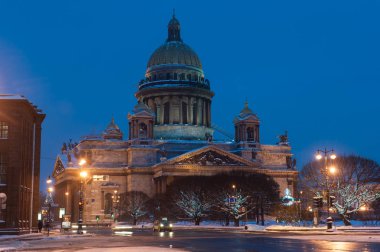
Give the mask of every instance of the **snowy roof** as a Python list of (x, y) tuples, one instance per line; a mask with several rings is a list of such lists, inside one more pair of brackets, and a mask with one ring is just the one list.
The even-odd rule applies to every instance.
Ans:
[(139, 114), (146, 114), (153, 117), (155, 116), (155, 114), (147, 105), (142, 102), (139, 101), (138, 104), (136, 104), (131, 114), (128, 115), (128, 117), (130, 117)]
[(255, 113), (248, 107), (248, 102), (245, 102), (244, 108), (241, 111), (238, 116), (235, 117), (234, 122), (245, 120), (249, 119), (258, 121), (259, 119)]
[(15, 94), (0, 94), (0, 100), (27, 100), (23, 95)]
[(103, 133), (103, 138), (105, 139), (122, 140), (123, 134), (119, 127), (115, 123), (113, 116), (111, 121), (104, 132)]

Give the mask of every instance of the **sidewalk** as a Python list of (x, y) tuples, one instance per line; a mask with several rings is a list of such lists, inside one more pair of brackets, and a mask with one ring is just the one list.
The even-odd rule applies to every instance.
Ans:
[(47, 232), (48, 231), (44, 231), (41, 233), (32, 233), (20, 235), (1, 235), (0, 238), (0, 243), (4, 241), (17, 240), (28, 240), (49, 239), (53, 239), (57, 237), (87, 237), (94, 236), (94, 234), (78, 234), (69, 232), (63, 233), (62, 231), (61, 233), (59, 229), (53, 229), (55, 230), (50, 230), (49, 235), (48, 237)]

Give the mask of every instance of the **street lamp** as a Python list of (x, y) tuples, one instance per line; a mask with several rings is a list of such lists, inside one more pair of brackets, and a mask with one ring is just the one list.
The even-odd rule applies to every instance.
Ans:
[[(323, 150), (317, 150), (317, 152), (315, 158), (318, 160), (324, 159), (324, 168), (321, 169), (321, 173), (325, 176), (325, 185), (327, 204), (327, 216), (328, 214), (327, 220), (331, 220), (332, 222), (332, 218), (330, 215), (330, 207), (331, 201), (329, 193), (329, 172), (332, 176), (333, 175), (335, 174), (337, 170), (335, 166), (332, 166), (328, 167), (329, 159), (334, 161), (337, 157), (333, 149), (329, 150), (325, 149)], [(327, 223), (328, 227), (326, 228), (330, 229), (333, 228), (329, 226), (329, 223)]]
[(80, 168), (80, 174), (79, 172), (80, 178), (80, 182), (79, 201), (79, 206), (78, 223), (78, 227), (77, 234), (83, 234), (83, 226), (82, 228), (83, 220), (84, 201), (83, 187), (84, 181), (88, 174), (86, 171), (82, 170), (83, 166), (86, 164), (86, 160), (85, 159), (81, 159), (79, 162)]
[(46, 181), (47, 187), (47, 191), (48, 193), (45, 200), (45, 205), (49, 206), (48, 207), (48, 213), (46, 225), (47, 229), (47, 236), (49, 236), (50, 231), (51, 213), (51, 209), (53, 202), (52, 194), (53, 190), (52, 184), (52, 180), (50, 176), (49, 175)]
[(114, 195), (112, 196), (113, 202), (113, 206), (114, 210), (113, 212), (114, 216), (113, 217), (115, 222), (117, 220), (119, 207), (120, 197), (120, 195), (118, 195), (118, 191), (116, 190), (114, 190)]

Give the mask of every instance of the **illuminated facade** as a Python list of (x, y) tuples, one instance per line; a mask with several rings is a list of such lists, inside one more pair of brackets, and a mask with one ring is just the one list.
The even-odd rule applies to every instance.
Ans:
[(95, 222), (98, 215), (103, 222), (110, 221), (115, 204), (113, 200), (121, 193), (132, 191), (142, 191), (150, 197), (165, 192), (167, 186), (178, 177), (197, 175), (209, 176), (222, 172), (237, 170), (264, 173), (273, 177), (280, 186), (281, 193), (288, 187), (293, 192), (297, 174), (286, 134), (282, 136), (277, 145), (263, 145), (260, 141), (260, 121), (256, 114), (245, 104), (243, 110), (234, 118), (235, 132), (235, 139), (230, 141), (213, 141), (214, 128), (211, 123), (211, 107), (213, 95), (210, 82), (205, 76), (199, 56), (182, 40), (179, 21), (173, 16), (168, 25), (168, 36), (164, 44), (154, 51), (148, 62), (145, 77), (139, 83), (136, 95), (137, 103), (132, 112), (128, 114), (129, 128), (127, 140), (123, 140), (123, 134), (113, 119), (101, 136), (87, 138), (71, 148), (64, 148), (56, 160), (53, 175), (56, 180), (57, 193), (56, 198), (61, 206), (65, 206), (75, 221), (77, 213), (79, 171), (78, 158), (84, 157), (88, 162), (85, 168), (92, 176), (86, 181), (85, 204), (85, 222)]

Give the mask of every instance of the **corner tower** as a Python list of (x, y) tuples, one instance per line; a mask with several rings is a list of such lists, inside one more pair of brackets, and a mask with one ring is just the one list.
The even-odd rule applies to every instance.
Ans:
[(174, 14), (168, 25), (168, 36), (166, 42), (153, 52), (148, 62), (146, 71), (145, 78), (139, 82), (137, 93), (135, 95), (139, 101), (145, 103), (156, 115), (154, 123), (153, 135), (155, 139), (174, 139), (205, 140), (207, 136), (212, 135), (213, 131), (211, 128), (211, 101), (214, 94), (210, 89), (210, 82), (205, 77), (202, 68), (201, 62), (197, 54), (187, 45), (182, 40), (180, 30), (180, 24)]

